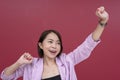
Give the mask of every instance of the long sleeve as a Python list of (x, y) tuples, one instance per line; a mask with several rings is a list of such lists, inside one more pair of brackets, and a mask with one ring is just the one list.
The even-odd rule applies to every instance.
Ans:
[(4, 74), (4, 69), (1, 74), (1, 79), (4, 80), (18, 80), (16, 79), (22, 76), (24, 71), (23, 72), (23, 67), (18, 68), (15, 72), (16, 73), (12, 73), (14, 74), (8, 76)]
[(1, 74), (1, 79), (4, 80), (16, 80), (21, 77), (23, 77), (23, 80), (40, 80), (41, 78), (43, 67), (43, 59), (34, 58), (32, 63), (30, 64), (23, 65), (18, 68), (12, 75), (8, 76), (4, 74), (4, 69), (3, 72)]
[(92, 35), (91, 33), (80, 46), (79, 46), (74, 50), (67, 55), (66, 59), (70, 62), (71, 62), (75, 65), (79, 63), (89, 57), (94, 48), (97, 46), (100, 41), (100, 40), (96, 42), (96, 41), (93, 40)]

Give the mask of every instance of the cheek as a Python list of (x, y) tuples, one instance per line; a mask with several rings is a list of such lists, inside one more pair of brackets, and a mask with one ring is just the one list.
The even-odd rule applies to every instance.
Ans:
[(49, 46), (48, 45), (44, 45), (43, 48), (43, 50), (49, 49)]
[(48, 48), (49, 46), (47, 42), (43, 42), (42, 46), (44, 47), (42, 48)]
[(61, 50), (61, 46), (58, 46), (58, 50), (60, 51)]

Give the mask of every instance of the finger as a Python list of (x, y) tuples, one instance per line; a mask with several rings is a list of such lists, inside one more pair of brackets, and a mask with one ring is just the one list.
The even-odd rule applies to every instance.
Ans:
[(23, 58), (29, 58), (27, 57), (32, 56), (27, 52), (25, 52), (23, 56), (25, 57)]
[(103, 13), (105, 9), (102, 5), (101, 7), (97, 8), (97, 11), (101, 13)]
[(101, 13), (100, 10), (97, 9), (96, 14), (98, 16), (100, 16)]
[(27, 56), (32, 55), (28, 52), (23, 53)]
[(33, 57), (31, 55), (27, 56), (26, 60), (27, 59), (28, 60), (32, 60)]
[(30, 61), (32, 58), (28, 57), (26, 59)]
[(27, 58), (27, 53), (25, 52), (23, 56), (25, 57), (23, 58)]
[(100, 9), (103, 10), (105, 9), (104, 6), (101, 6)]
[(29, 59), (29, 61), (33, 59), (33, 58), (30, 53), (25, 53), (25, 56), (24, 56), (28, 61)]

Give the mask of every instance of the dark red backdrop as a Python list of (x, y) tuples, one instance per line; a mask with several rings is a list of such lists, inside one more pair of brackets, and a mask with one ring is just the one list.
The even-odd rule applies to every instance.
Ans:
[(62, 35), (64, 48), (64, 52), (68, 53), (69, 52), (71, 51), (84, 41), (88, 34), (92, 32), (95, 28), (97, 24), (98, 20), (95, 14), (95, 12), (96, 8), (102, 5), (105, 6), (106, 10), (108, 11), (110, 15), (110, 19), (108, 25), (105, 30), (102, 37), (101, 38), (102, 42), (95, 49), (90, 57), (75, 67), (78, 79), (79, 80), (120, 80), (120, 47), (119, 49), (120, 43), (120, 36), (119, 38), (120, 32), (119, 34), (120, 28), (120, 18), (119, 20), (120, 14), (120, 9), (119, 11), (120, 5), (120, 1), (118, 0), (32, 0), (34, 1), (28, 0), (17, 0), (13, 1), (9, 0), (0, 0), (0, 72), (6, 67), (10, 65), (16, 61), (20, 55), (26, 51), (30, 52), (33, 56), (37, 57), (37, 50), (36, 46), (39, 36), (43, 30), (48, 29), (55, 29), (59, 31)]

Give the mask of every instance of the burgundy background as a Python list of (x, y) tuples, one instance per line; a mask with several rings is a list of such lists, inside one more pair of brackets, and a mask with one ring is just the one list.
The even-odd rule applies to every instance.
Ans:
[[(92, 55), (86, 60), (76, 66), (76, 71), (78, 79), (79, 80), (120, 80), (120, 47), (119, 49), (120, 43), (120, 36), (119, 38), (120, 32), (120, 9), (119, 11), (120, 5), (120, 1), (118, 0), (32, 0), (34, 1), (28, 0), (0, 0), (0, 72), (6, 67), (10, 65), (16, 61), (20, 56), (22, 54), (26, 51), (30, 52), (33, 56), (37, 57), (37, 47), (36, 45), (39, 37), (42, 31), (46, 29), (54, 29), (58, 30), (61, 34), (63, 40), (64, 52), (68, 53), (69, 52), (76, 48), (79, 44), (81, 44), (88, 35), (95, 29), (98, 22), (98, 19), (95, 14), (96, 8), (97, 8), (102, 5), (105, 6), (106, 10), (108, 11), (110, 15), (110, 19), (106, 28), (101, 38), (101, 43), (95, 49), (92, 53)], [(22, 80), (22, 78), (19, 79)]]

